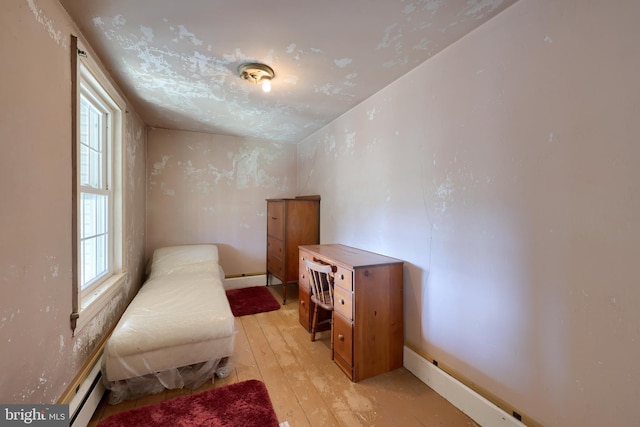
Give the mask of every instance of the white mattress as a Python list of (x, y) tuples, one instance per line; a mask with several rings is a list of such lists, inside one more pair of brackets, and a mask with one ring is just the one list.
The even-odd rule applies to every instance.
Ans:
[(126, 379), (231, 356), (234, 348), (235, 320), (226, 297), (218, 261), (217, 248), (212, 245), (188, 245), (155, 250), (153, 257), (150, 276), (123, 314), (105, 348), (105, 364), (107, 381), (114, 381)]

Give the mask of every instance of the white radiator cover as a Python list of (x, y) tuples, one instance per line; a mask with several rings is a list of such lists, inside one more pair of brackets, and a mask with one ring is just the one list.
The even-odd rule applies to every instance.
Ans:
[(81, 384), (76, 394), (69, 404), (69, 414), (72, 427), (86, 427), (90, 421), (105, 392), (101, 374), (102, 354), (97, 360), (87, 377)]
[[(266, 276), (264, 273), (259, 275), (251, 275), (227, 278), (224, 281), (224, 286), (225, 290), (235, 289), (258, 286), (266, 286)], [(272, 284), (278, 284), (281, 282), (276, 278), (272, 276)]]
[(435, 391), (475, 421), (482, 426), (501, 427), (526, 427), (526, 425), (465, 385), (424, 358), (405, 346), (404, 351), (404, 367)]

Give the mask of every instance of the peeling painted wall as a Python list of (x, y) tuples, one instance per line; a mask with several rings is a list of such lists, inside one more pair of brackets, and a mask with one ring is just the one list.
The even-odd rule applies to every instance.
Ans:
[(147, 256), (151, 256), (154, 249), (165, 245), (200, 243), (216, 243), (219, 247), (220, 262), (226, 274), (265, 272), (266, 242), (266, 198), (296, 196), (296, 146), (289, 144), (280, 144), (260, 140), (200, 133), (157, 129), (148, 129), (147, 176)]
[(405, 343), (453, 368), (458, 373), (546, 426), (637, 425), (640, 388), (640, 290), (636, 265), (640, 252), (640, 173), (637, 164), (640, 154), (638, 114), (640, 62), (640, 8), (636, 1), (600, 2), (523, 0), (298, 145), (298, 192), (322, 195), (321, 241), (342, 243), (405, 259)]
[(71, 104), (70, 35), (79, 33), (57, 1), (17, 0), (3, 3), (1, 17), (0, 55), (6, 59), (0, 69), (0, 131), (1, 137), (0, 222), (0, 284), (2, 291), (0, 299), (0, 403), (53, 403), (58, 399), (98, 343), (112, 326), (139, 285), (143, 270), (145, 215), (145, 136), (143, 124), (134, 111), (127, 115), (125, 126), (125, 218), (128, 274), (124, 292), (88, 326), (73, 337), (70, 330), (72, 257), (71, 250)]

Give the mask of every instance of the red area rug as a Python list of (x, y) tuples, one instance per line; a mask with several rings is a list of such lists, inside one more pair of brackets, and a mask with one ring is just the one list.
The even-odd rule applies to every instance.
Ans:
[(255, 286), (244, 288), (227, 290), (226, 294), (230, 304), (231, 309), (235, 317), (237, 317), (280, 309), (280, 304), (273, 296), (266, 286)]
[(279, 425), (264, 383), (258, 380), (249, 380), (213, 389), (197, 394), (178, 397), (155, 404), (133, 409), (113, 415), (100, 422), (97, 427), (211, 427), (263, 427)]

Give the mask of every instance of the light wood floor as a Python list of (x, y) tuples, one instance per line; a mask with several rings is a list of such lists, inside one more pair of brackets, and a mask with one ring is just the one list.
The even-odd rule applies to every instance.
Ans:
[[(478, 425), (410, 373), (403, 368), (353, 384), (330, 358), (330, 340), (328, 332), (319, 333), (315, 342), (311, 342), (308, 334), (298, 322), (296, 286), (287, 286), (288, 302), (280, 310), (237, 318), (236, 354), (231, 360), (232, 371), (228, 378), (208, 382), (197, 390), (177, 389), (115, 405), (107, 405), (108, 393), (102, 400), (88, 427), (95, 427), (99, 421), (115, 413), (136, 407), (155, 403), (181, 395), (196, 393), (212, 388), (250, 379), (260, 379), (267, 386), (278, 420), (282, 422), (287, 421), (291, 427), (314, 426), (322, 427), (337, 426), (422, 426), (477, 427)], [(282, 286), (269, 286), (270, 291), (281, 301)]]

